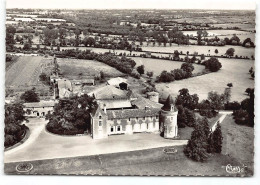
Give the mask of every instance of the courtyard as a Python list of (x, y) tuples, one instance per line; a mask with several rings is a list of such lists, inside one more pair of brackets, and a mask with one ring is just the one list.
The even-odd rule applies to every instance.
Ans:
[(30, 128), (30, 135), (28, 139), (22, 144), (17, 147), (7, 151), (4, 154), (4, 161), (5, 163), (25, 161), (30, 161), (48, 159), (71, 157), (84, 156), (122, 152), (140, 150), (161, 147), (183, 145), (187, 144), (187, 140), (169, 140), (162, 138), (159, 134), (149, 133), (142, 133), (130, 135), (119, 135), (109, 136), (108, 139), (93, 140), (90, 135), (76, 136), (63, 136), (55, 135), (50, 133), (45, 130), (46, 120), (41, 118), (31, 118), (28, 123), (24, 123)]

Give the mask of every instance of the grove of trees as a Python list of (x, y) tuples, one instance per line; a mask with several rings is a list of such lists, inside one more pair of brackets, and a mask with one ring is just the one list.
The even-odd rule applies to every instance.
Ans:
[(19, 103), (14, 103), (16, 104), (5, 104), (5, 117), (4, 124), (5, 122), (4, 134), (5, 132), (4, 139), (5, 137), (4, 145), (5, 147), (9, 147), (21, 141), (24, 137), (26, 133), (27, 127), (23, 124), (22, 126), (21, 123), (25, 120), (26, 120), (24, 115), (25, 113), (23, 109), (23, 105)]
[(49, 121), (46, 127), (48, 131), (56, 134), (65, 135), (71, 135), (82, 134), (86, 131), (90, 131), (90, 113), (95, 109), (97, 105), (95, 101), (94, 103), (94, 98), (89, 96), (85, 94), (86, 95), (80, 96), (81, 97), (75, 96), (70, 98), (64, 99), (59, 100), (59, 103), (55, 105), (53, 114), (47, 114), (45, 119), (49, 120)]

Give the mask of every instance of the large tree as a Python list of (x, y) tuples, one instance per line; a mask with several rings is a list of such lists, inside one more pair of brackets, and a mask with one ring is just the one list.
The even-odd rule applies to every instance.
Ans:
[(5, 121), (4, 119), (5, 127), (4, 131), (5, 133), (5, 141), (4, 145), (5, 147), (9, 147), (13, 145), (22, 140), (26, 127), (23, 125), (21, 125), (22, 121), (26, 120), (25, 119), (24, 113), (25, 113), (23, 109), (23, 105), (19, 103), (14, 103), (16, 104), (6, 104), (5, 107)]
[(217, 72), (221, 67), (222, 69), (222, 65), (217, 58), (213, 57), (211, 57), (211, 58), (203, 62), (203, 65), (204, 63), (206, 69), (208, 69), (212, 72)]
[(207, 120), (203, 119), (198, 119), (197, 122), (194, 127), (194, 131), (192, 132), (191, 137), (188, 141), (188, 144), (185, 146), (184, 150), (184, 154), (188, 157), (196, 161), (198, 161), (202, 162), (207, 160), (209, 156), (208, 152), (207, 154), (208, 142), (208, 136), (209, 130), (206, 130), (209, 128), (205, 128), (205, 123), (207, 123)]
[(189, 94), (189, 90), (185, 88), (184, 88), (180, 90), (179, 91), (179, 95), (177, 96), (175, 104), (178, 105), (182, 105), (182, 106), (187, 108), (191, 110), (194, 110), (196, 107), (198, 103), (199, 99), (198, 95), (196, 94), (191, 95)]
[(35, 89), (32, 89), (27, 91), (21, 95), (20, 99), (25, 101), (26, 102), (38, 102), (40, 101), (38, 95), (35, 91)]
[(213, 133), (212, 132), (212, 136), (211, 137), (214, 150), (215, 153), (221, 153), (222, 149), (222, 142), (223, 140), (221, 128), (220, 124), (217, 124), (217, 126)]
[(227, 49), (227, 50), (225, 54), (230, 57), (234, 56), (235, 50), (234, 48), (231, 48)]
[(51, 132), (58, 134), (64, 135), (68, 135), (83, 134), (85, 130), (90, 130), (90, 112), (94, 110), (96, 107), (96, 103), (94, 102), (94, 98), (87, 95), (84, 95), (79, 97), (75, 96), (68, 99), (64, 99), (60, 100), (58, 104), (56, 104), (54, 108), (54, 112), (52, 114), (48, 114), (45, 118), (49, 120), (49, 123), (47, 125), (47, 129)]
[(137, 70), (140, 75), (144, 74), (145, 69), (144, 71), (144, 65), (140, 65), (142, 66), (138, 66), (137, 69)]

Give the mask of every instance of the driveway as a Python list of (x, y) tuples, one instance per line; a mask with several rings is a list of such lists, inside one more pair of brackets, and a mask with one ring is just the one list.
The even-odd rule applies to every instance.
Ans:
[(109, 136), (108, 139), (94, 140), (89, 136), (62, 136), (56, 135), (46, 132), (45, 126), (48, 122), (43, 119), (39, 119), (35, 118), (30, 120), (26, 125), (30, 128), (31, 133), (27, 141), (21, 145), (15, 148), (8, 151), (4, 152), (4, 159), (5, 163), (13, 162), (37, 160), (59, 158), (82, 156), (87, 156), (91, 155), (113, 153), (130, 151), (146, 149), (169, 146), (183, 145), (187, 144), (187, 140), (171, 140), (165, 139), (159, 136), (159, 134), (149, 133), (142, 133), (131, 135), (119, 135)]

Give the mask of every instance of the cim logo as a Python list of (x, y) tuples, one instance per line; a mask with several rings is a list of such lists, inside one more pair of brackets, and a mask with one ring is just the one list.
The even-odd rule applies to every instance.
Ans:
[(226, 167), (226, 172), (229, 173), (234, 174), (238, 173), (242, 173), (245, 172), (245, 168), (248, 167), (244, 165), (244, 163), (242, 167), (238, 166), (233, 166), (230, 164), (229, 163)]

